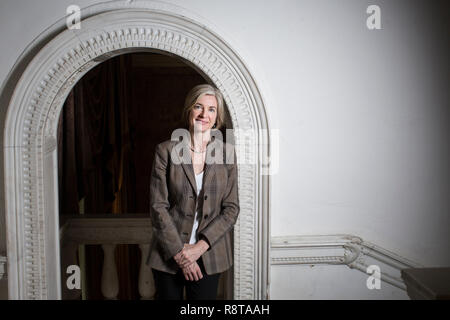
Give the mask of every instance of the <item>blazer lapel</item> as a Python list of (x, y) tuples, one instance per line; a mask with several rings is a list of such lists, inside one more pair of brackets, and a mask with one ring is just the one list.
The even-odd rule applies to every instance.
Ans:
[(195, 179), (193, 167), (191, 163), (186, 163), (182, 162), (182, 166), (186, 175), (192, 186), (195, 192), (196, 195), (197, 193), (196, 181)]
[(215, 157), (220, 156), (223, 162), (223, 144), (221, 140), (217, 141), (218, 140), (214, 140), (213, 142), (210, 141), (207, 146), (207, 150), (206, 161), (204, 177), (203, 182), (203, 187), (207, 186), (210, 184), (211, 180), (214, 175), (216, 168), (217, 164), (216, 162), (211, 153), (214, 149), (215, 152), (220, 152), (219, 154), (215, 154), (214, 158)]
[[(171, 155), (176, 157), (176, 162), (181, 165), (191, 185), (195, 192), (196, 193), (197, 193), (197, 189), (196, 184), (192, 161), (190, 154), (189, 149), (185, 143), (181, 142), (177, 144), (174, 146), (175, 150), (172, 150)], [(180, 150), (182, 150), (182, 152), (188, 152), (188, 154), (186, 155), (183, 154), (183, 159), (180, 155)]]
[(205, 186), (209, 185), (211, 178), (214, 174), (215, 168), (214, 170), (215, 166), (214, 164), (206, 164), (204, 172), (203, 183), (203, 187), (201, 188), (205, 189)]

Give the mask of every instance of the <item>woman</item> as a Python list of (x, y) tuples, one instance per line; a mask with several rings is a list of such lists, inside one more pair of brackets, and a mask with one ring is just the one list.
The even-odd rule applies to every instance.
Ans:
[[(150, 211), (153, 228), (153, 239), (150, 252), (149, 263), (153, 271), (157, 295), (157, 299), (182, 299), (185, 286), (187, 299), (216, 299), (219, 275), (232, 266), (232, 250), (231, 231), (237, 219), (239, 212), (236, 157), (232, 156), (233, 161), (211, 161), (211, 154), (216, 153), (218, 146), (225, 155), (226, 151), (220, 139), (212, 139), (213, 133), (218, 131), (223, 122), (224, 116), (223, 97), (219, 90), (209, 85), (205, 84), (194, 87), (186, 97), (183, 115), (184, 120), (189, 131), (188, 138), (181, 141), (177, 139), (163, 142), (157, 146), (151, 175), (150, 198)], [(183, 150), (183, 156), (179, 155), (179, 150)]]

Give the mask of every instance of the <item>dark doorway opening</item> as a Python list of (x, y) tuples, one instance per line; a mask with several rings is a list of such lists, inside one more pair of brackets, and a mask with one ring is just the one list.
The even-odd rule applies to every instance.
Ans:
[[(169, 139), (173, 130), (181, 126), (181, 116), (186, 94), (195, 85), (211, 81), (180, 58), (156, 52), (141, 52), (120, 55), (103, 62), (91, 70), (77, 83), (68, 96), (63, 107), (59, 121), (58, 134), (59, 206), (61, 226), (72, 215), (117, 215), (144, 214), (149, 212), (149, 181), (155, 146), (162, 141)], [(84, 286), (81, 290), (71, 292), (70, 299), (104, 300), (101, 289), (101, 279), (103, 263), (103, 251), (100, 245), (83, 245), (77, 251), (76, 263), (81, 266)], [(115, 249), (115, 257), (120, 289), (117, 298), (121, 300), (140, 300), (138, 285), (139, 269), (141, 263), (141, 253), (137, 244), (118, 244)], [(232, 269), (222, 275), (218, 298), (232, 299)], [(67, 266), (61, 263), (62, 285), (65, 286), (67, 277), (66, 270)], [(226, 128), (232, 128), (229, 116), (223, 131), (224, 138)], [(64, 256), (64, 247), (61, 245), (61, 256)]]

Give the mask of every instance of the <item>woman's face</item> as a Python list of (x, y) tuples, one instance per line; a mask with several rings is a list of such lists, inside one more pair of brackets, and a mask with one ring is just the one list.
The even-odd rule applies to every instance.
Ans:
[(211, 129), (214, 125), (216, 121), (217, 117), (217, 101), (215, 96), (209, 95), (204, 95), (199, 98), (190, 113), (190, 125), (193, 130), (197, 132), (204, 132)]

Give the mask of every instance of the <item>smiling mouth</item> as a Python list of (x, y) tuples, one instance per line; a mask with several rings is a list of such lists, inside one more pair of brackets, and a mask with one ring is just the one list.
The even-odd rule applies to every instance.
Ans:
[(208, 124), (208, 121), (203, 120), (199, 119), (196, 119), (197, 122), (201, 122), (203, 124)]

